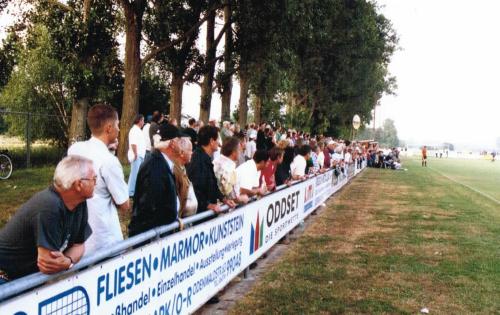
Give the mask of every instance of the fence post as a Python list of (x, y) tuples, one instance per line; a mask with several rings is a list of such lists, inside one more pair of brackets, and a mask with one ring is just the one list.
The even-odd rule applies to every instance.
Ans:
[(27, 114), (26, 133), (26, 167), (29, 168), (31, 167), (30, 156), (31, 158), (31, 128), (32, 120), (31, 122), (32, 117), (31, 116), (31, 112), (28, 112)]

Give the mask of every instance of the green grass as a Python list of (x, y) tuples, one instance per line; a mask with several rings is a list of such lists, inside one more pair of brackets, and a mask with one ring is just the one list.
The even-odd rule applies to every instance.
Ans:
[(492, 162), (489, 160), (476, 160), (454, 159), (430, 159), (428, 164), (430, 167), (439, 171), (453, 179), (463, 183), (491, 196), (500, 201), (500, 161)]
[[(275, 264), (252, 290), (231, 310), (231, 314), (418, 314), (423, 307), (429, 308), (431, 314), (500, 314), (500, 210), (497, 204), (472, 191), (445, 178), (430, 168), (421, 168), (417, 159), (405, 161), (408, 172), (369, 169), (340, 193), (324, 212), (319, 215), (301, 238), (291, 245), (285, 257)], [(452, 161), (450, 166), (442, 162), (431, 161), (429, 165), (459, 176), (481, 176), (482, 169), (489, 167), (474, 161)], [(358, 200), (353, 200), (352, 196), (363, 196)]]
[(12, 216), (20, 205), (26, 201), (37, 192), (49, 186), (51, 182), (55, 168), (53, 165), (48, 167), (44, 167), (28, 169), (14, 170), (11, 176), (8, 180), (0, 180), (0, 227), (2, 227)]
[[(38, 167), (29, 169), (14, 169), (14, 170), (10, 178), (6, 180), (0, 180), (0, 228), (3, 227), (19, 207), (37, 192), (43, 190), (51, 184), (55, 168), (56, 162), (53, 166)], [(125, 175), (125, 179), (127, 180), (131, 168), (127, 165), (123, 167)], [(121, 220), (128, 223), (128, 216), (121, 216)]]

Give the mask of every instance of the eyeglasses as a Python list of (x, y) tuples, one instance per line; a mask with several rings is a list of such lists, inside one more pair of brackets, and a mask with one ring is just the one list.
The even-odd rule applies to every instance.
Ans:
[(80, 178), (80, 180), (84, 180), (93, 181), (94, 183), (94, 185), (97, 181), (97, 176), (92, 177), (94, 178)]

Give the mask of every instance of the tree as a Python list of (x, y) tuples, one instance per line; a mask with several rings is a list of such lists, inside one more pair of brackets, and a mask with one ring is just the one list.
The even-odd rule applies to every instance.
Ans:
[(0, 0), (0, 13), (5, 9), (7, 5), (9, 0)]
[(121, 76), (122, 67), (118, 57), (118, 44), (115, 37), (117, 27), (116, 8), (111, 0), (103, 0), (99, 1), (89, 0), (80, 1), (70, 0), (65, 3), (53, 0), (36, 1), (35, 10), (31, 18), (34, 23), (40, 23), (46, 26), (50, 34), (51, 44), (50, 50), (56, 59), (61, 61), (65, 68), (64, 87), (73, 100), (71, 111), (71, 124), (69, 134), (71, 141), (85, 138), (87, 109), (93, 102), (108, 101), (123, 88)]
[(26, 123), (30, 123), (32, 140), (42, 139), (47, 140), (53, 140), (61, 146), (67, 145), (69, 124), (70, 124), (68, 113), (71, 107), (71, 100), (64, 91), (64, 65), (50, 55), (52, 41), (45, 26), (38, 25), (29, 33), (27, 41), (31, 43), (21, 52), (17, 66), (0, 95), (0, 103), (13, 110), (33, 113), (29, 120), (25, 117), (6, 116), (6, 121), (9, 127), (9, 134), (25, 138)]
[[(230, 19), (226, 21), (222, 29), (215, 38), (215, 25), (216, 11), (214, 11), (208, 12), (206, 42), (206, 50), (204, 63), (202, 68), (203, 80), (201, 84), (200, 111), (200, 121), (208, 122), (210, 114), (215, 68), (217, 61), (221, 59), (222, 56), (217, 57), (216, 54), (217, 48), (224, 34), (228, 34), (230, 30), (232, 21)], [(209, 0), (209, 6), (212, 7), (217, 4), (217, 0)], [(228, 8), (229, 3), (226, 0), (225, 4)], [(223, 55), (227, 58), (227, 52)], [(227, 12), (226, 7), (223, 12)], [(230, 62), (230, 56), (227, 60)]]
[(140, 92), (140, 100), (139, 113), (146, 115), (150, 114), (156, 110), (160, 110), (162, 112), (166, 112), (168, 109), (170, 95), (170, 91), (168, 87), (168, 84), (170, 77), (166, 71), (161, 68), (157, 63), (148, 63), (142, 72)]
[(395, 147), (399, 146), (399, 140), (397, 134), (397, 130), (395, 126), (394, 121), (391, 119), (387, 119), (384, 121), (383, 128), (383, 132), (382, 136), (381, 143), (388, 147)]
[(0, 49), (0, 91), (7, 84), (11, 74), (15, 66), (18, 62), (18, 57), (20, 53), (20, 38), (12, 28), (8, 33), (6, 38), (2, 41), (2, 45)]
[(249, 90), (253, 91), (256, 96), (254, 110), (254, 118), (256, 122), (260, 122), (262, 106), (277, 92), (276, 69), (276, 58), (283, 50), (280, 38), (290, 35), (283, 31), (285, 8), (286, 1), (264, 1), (250, 0), (248, 1), (239, 1), (235, 8), (234, 16), (236, 37), (234, 45), (234, 49), (237, 56), (236, 60), (240, 87), (239, 112), (239, 123), (242, 127), (247, 123), (248, 101)]
[(122, 8), (124, 16), (125, 32), (125, 50), (124, 73), (124, 83), (122, 109), (122, 113), (120, 121), (120, 128), (122, 131), (119, 136), (118, 158), (125, 163), (128, 146), (128, 133), (124, 131), (129, 129), (139, 109), (139, 100), (140, 82), (142, 66), (141, 61), (141, 43), (143, 16), (146, 6), (147, 0), (117, 0)]
[[(303, 9), (303, 16), (295, 18), (307, 21), (308, 29), (303, 30), (299, 29), (290, 33), (299, 34), (295, 43), (298, 62), (296, 69), (294, 86), (295, 104), (304, 106), (310, 109), (310, 119), (314, 134), (324, 131), (336, 136), (343, 130), (348, 130), (353, 114), (359, 114), (364, 122), (368, 122), (371, 118), (370, 112), (382, 94), (390, 92), (394, 86), (393, 81), (387, 74), (387, 65), (397, 42), (397, 39), (388, 20), (377, 12), (375, 4), (365, 1), (310, 1), (298, 7)], [(289, 25), (299, 25), (301, 23), (293, 22)], [(331, 122), (335, 122), (338, 126), (334, 126)]]
[[(126, 43), (125, 48), (125, 79), (122, 110), (122, 115), (119, 128), (126, 130), (130, 127), (138, 111), (139, 105), (140, 77), (142, 69), (148, 62), (154, 59), (161, 61), (161, 59), (166, 60), (167, 51), (172, 52), (171, 48), (180, 49), (183, 54), (193, 46), (189, 43), (197, 36), (199, 28), (208, 18), (207, 14), (202, 18), (199, 14), (195, 23), (188, 28), (184, 28), (182, 23), (166, 23), (176, 18), (189, 19), (192, 15), (192, 11), (199, 7), (202, 1), (187, 1), (179, 0), (175, 1), (145, 0), (135, 0), (131, 2), (127, 0), (119, 0), (125, 14)], [(182, 98), (182, 88), (178, 88), (180, 84), (179, 74), (175, 77), (172, 70), (172, 83), (176, 84), (177, 88), (171, 86), (170, 97), (170, 110), (173, 116), (180, 116), (180, 108), (174, 108), (174, 103), (180, 106)], [(147, 54), (141, 59), (141, 37), (143, 29), (143, 20), (146, 8), (148, 8), (148, 17), (153, 21), (148, 26), (149, 31), (146, 29), (146, 41), (149, 45)], [(126, 153), (128, 149), (127, 132), (121, 132), (119, 141), (118, 156), (121, 161), (126, 161)], [(218, 7), (208, 8), (208, 12), (219, 9)], [(173, 16), (165, 15), (167, 11), (172, 12)], [(188, 12), (187, 17), (181, 12)], [(150, 30), (157, 29), (157, 33)], [(174, 33), (173, 29), (179, 30)]]
[(232, 82), (235, 71), (234, 64), (233, 41), (233, 23), (232, 12), (233, 8), (230, 0), (226, 0), (226, 5), (224, 8), (224, 22), (228, 29), (226, 30), (225, 35), (224, 55), (223, 59), (224, 63), (224, 70), (219, 72), (216, 77), (218, 90), (221, 96), (221, 120), (224, 121), (230, 120), (230, 110), (233, 82)]

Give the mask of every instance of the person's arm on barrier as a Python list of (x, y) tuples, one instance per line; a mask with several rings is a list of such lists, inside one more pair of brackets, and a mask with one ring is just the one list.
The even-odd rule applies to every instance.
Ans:
[(70, 258), (67, 257), (62, 253), (58, 251), (52, 251), (43, 247), (39, 246), (38, 249), (37, 265), (39, 269), (42, 273), (49, 274), (56, 273), (65, 270), (69, 269), (72, 263)]
[(224, 198), (223, 201), (223, 203), (230, 207), (231, 209), (232, 207), (232, 209), (236, 207), (237, 203), (232, 199)]
[(243, 194), (248, 196), (251, 197), (258, 195), (259, 196), (263, 196), (266, 192), (266, 188), (264, 187), (255, 187), (257, 188), (248, 189), (244, 188), (240, 188), (240, 195), (244, 195)]
[(68, 257), (74, 265), (75, 264), (78, 262), (79, 262), (85, 251), (85, 247), (83, 243), (79, 244), (74, 244), (69, 248), (65, 251), (64, 250), (64, 255)]

